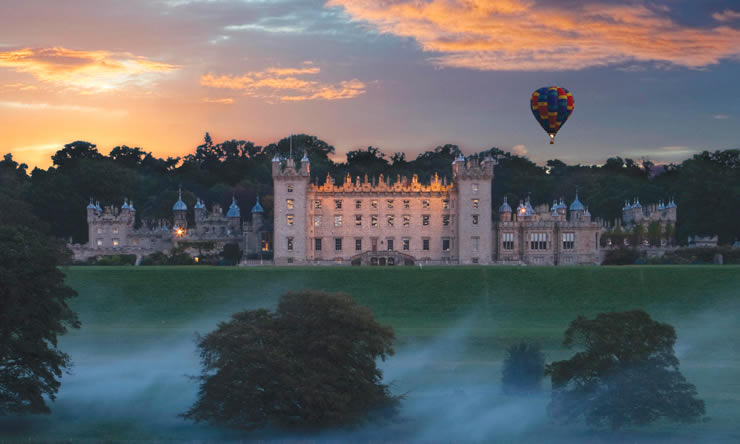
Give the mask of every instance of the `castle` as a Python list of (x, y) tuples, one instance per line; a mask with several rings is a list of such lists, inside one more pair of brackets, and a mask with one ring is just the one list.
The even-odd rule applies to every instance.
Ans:
[[(257, 200), (251, 211), (251, 221), (242, 221), (240, 209), (234, 198), (225, 216), (219, 204), (213, 204), (210, 214), (199, 198), (193, 208), (195, 226), (188, 225), (188, 208), (180, 196), (173, 206), (173, 225), (161, 221), (134, 228), (135, 210), (132, 202), (125, 201), (120, 209), (110, 206), (103, 209), (92, 201), (87, 208), (89, 243), (72, 247), (77, 259), (116, 253), (144, 255), (180, 246), (192, 255), (202, 254), (206, 246), (214, 253), (229, 243), (237, 243), (247, 257), (271, 251), (275, 265), (304, 264), (387, 265), (438, 264), (521, 264), (544, 265), (599, 264), (602, 258), (601, 237), (607, 233), (606, 224), (593, 218), (578, 196), (567, 206), (563, 199), (534, 207), (528, 198), (520, 202), (515, 210), (505, 199), (497, 209), (498, 217), (494, 222), (491, 192), (496, 161), (491, 157), (465, 159), (461, 154), (452, 163), (452, 180), (441, 179), (435, 174), (428, 183), (422, 183), (418, 176), (374, 179), (346, 176), (340, 185), (329, 175), (323, 184), (311, 183), (310, 162), (305, 153), (298, 166), (291, 156), (285, 161), (276, 155), (272, 160), (274, 195), (273, 224), (264, 221), (264, 210)], [(673, 201), (643, 206), (636, 200), (625, 204), (619, 224), (628, 229), (640, 224), (659, 223), (662, 229), (676, 222), (676, 206)]]

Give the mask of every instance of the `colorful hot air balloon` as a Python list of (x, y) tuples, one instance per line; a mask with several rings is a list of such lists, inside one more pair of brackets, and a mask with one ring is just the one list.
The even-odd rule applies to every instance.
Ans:
[(554, 136), (565, 123), (572, 112), (574, 107), (573, 95), (567, 89), (559, 87), (552, 86), (537, 89), (531, 96), (531, 106), (533, 115), (538, 122), (549, 135), (550, 139), (550, 144), (554, 144)]

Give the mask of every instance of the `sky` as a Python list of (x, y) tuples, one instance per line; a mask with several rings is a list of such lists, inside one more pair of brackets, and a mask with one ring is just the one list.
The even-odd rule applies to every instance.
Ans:
[[(185, 155), (194, 151), (207, 130), (216, 142), (233, 138), (265, 145), (293, 133), (313, 134), (335, 146), (339, 162), (347, 151), (374, 145), (386, 153), (405, 152), (408, 158), (439, 145), (454, 142), (467, 154), (495, 146), (530, 158), (539, 163), (555, 158), (571, 163), (596, 164), (614, 156), (649, 159), (657, 163), (679, 161), (699, 151), (738, 148), (740, 121), (740, 2), (736, 0), (598, 0), (101, 0), (0, 0), (0, 155), (11, 152), (16, 160), (44, 168), (50, 165), (50, 156), (64, 144), (80, 139), (95, 143), (103, 154), (118, 145), (138, 146), (161, 157)], [(537, 87), (562, 86), (574, 93), (575, 110), (552, 146), (530, 112), (529, 97)]]

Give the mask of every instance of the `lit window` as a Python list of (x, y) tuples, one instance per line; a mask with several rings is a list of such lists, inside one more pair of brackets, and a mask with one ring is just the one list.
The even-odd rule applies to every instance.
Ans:
[(443, 199), (442, 202), (443, 209), (449, 209), (449, 200), (447, 199)]
[(103, 240), (101, 239), (97, 239), (96, 244), (98, 246), (102, 246), (103, 244)]
[(405, 209), (409, 209), (410, 207), (410, 200), (403, 200), (403, 208)]
[(450, 250), (450, 239), (448, 238), (443, 238), (442, 241), (442, 250), (446, 252)]
[(372, 200), (371, 203), (371, 208), (376, 209), (377, 209), (378, 205), (378, 201), (376, 200)]
[(479, 199), (473, 199), (472, 202), (473, 209), (478, 209), (479, 207)]
[(394, 224), (394, 216), (392, 215), (387, 215), (387, 224), (392, 227)]
[(112, 243), (114, 247), (118, 247), (119, 245), (119, 241), (118, 239), (114, 239), (113, 238)]
[(342, 226), (342, 220), (343, 222), (342, 215), (335, 215), (334, 218), (334, 223), (335, 227), (339, 227)]
[(472, 182), (471, 187), (473, 193), (478, 193), (479, 189), (479, 187), (478, 183), (473, 183)]
[(315, 238), (315, 242), (314, 247), (315, 245), (315, 251), (321, 251), (322, 247), (322, 245), (321, 238)]
[(478, 252), (479, 248), (479, 237), (472, 237), (471, 240), (471, 250), (474, 252)]
[(314, 208), (316, 209), (320, 209), (322, 208), (322, 204), (321, 200), (315, 200), (314, 203)]
[(360, 227), (362, 226), (362, 215), (355, 215), (355, 226)]
[(103, 228), (101, 227), (97, 227), (97, 234), (102, 234), (103, 232)]
[(426, 199), (422, 200), (422, 207), (423, 209), (427, 209), (430, 208), (430, 200)]
[(402, 241), (402, 249), (405, 251), (409, 251), (410, 247), (410, 239), (406, 238), (405, 237)]
[(335, 209), (342, 209), (342, 200), (336, 200), (334, 201), (335, 207)]
[(287, 192), (293, 192), (294, 188), (295, 187), (291, 184), (288, 184), (287, 187)]
[(341, 251), (342, 249), (342, 238), (335, 238), (335, 250), (337, 251)]
[(321, 217), (319, 214), (318, 216), (314, 216), (314, 225), (315, 227), (319, 227), (321, 224)]
[(119, 228), (118, 226), (114, 226), (112, 230), (113, 233), (116, 234), (119, 232)]
[(403, 215), (403, 221), (402, 223), (404, 227), (408, 227), (410, 224), (411, 216), (409, 215)]
[(293, 251), (294, 247), (293, 243), (293, 239), (292, 237), (288, 237), (287, 240), (286, 245), (287, 243), (287, 250), (289, 251)]
[(139, 245), (138, 239), (132, 239), (132, 245), (137, 246), (138, 246), (138, 243)]
[(393, 209), (394, 207), (394, 203), (393, 199), (388, 199), (387, 202), (387, 208), (389, 209)]
[(292, 199), (287, 199), (286, 202), (286, 208), (289, 209), (293, 209), (294, 207), (294, 200)]
[(575, 233), (563, 233), (562, 235), (563, 245), (563, 249), (572, 249), (574, 248), (575, 238)]
[(472, 215), (472, 223), (475, 225), (477, 225), (479, 220), (479, 215)]
[(355, 239), (355, 250), (357, 251), (361, 251), (362, 249), (362, 239)]
[(503, 233), (502, 239), (503, 243), (503, 249), (506, 250), (513, 250), (514, 248), (514, 233), (508, 232), (510, 233)]
[(425, 251), (429, 251), (429, 239), (423, 239), (422, 242), (423, 250)]
[(357, 209), (361, 209), (362, 205), (362, 201), (360, 200), (356, 200), (355, 203), (355, 208)]
[(442, 218), (442, 223), (444, 226), (448, 226), (450, 222), (450, 216), (448, 215), (443, 215)]
[(424, 226), (428, 226), (430, 221), (430, 216), (428, 215), (422, 215), (422, 225)]
[(293, 226), (294, 224), (294, 215), (290, 214), (288, 215), (286, 215), (286, 221), (288, 226)]
[(376, 227), (378, 226), (378, 216), (376, 215), (371, 215), (371, 226)]

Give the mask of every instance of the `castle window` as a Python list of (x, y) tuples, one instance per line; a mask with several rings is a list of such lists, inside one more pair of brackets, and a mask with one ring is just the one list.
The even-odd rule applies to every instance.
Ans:
[(97, 227), (97, 231), (96, 229), (97, 234), (102, 234), (103, 232), (103, 228), (101, 227)]
[(356, 200), (355, 203), (355, 208), (357, 209), (361, 209), (362, 205), (362, 201), (360, 200)]
[(289, 251), (293, 251), (294, 247), (293, 241), (293, 237), (288, 237), (286, 243), (288, 252)]
[(442, 249), (445, 253), (446, 252), (450, 251), (450, 239), (448, 238), (443, 238), (442, 241)]
[(562, 235), (563, 245), (563, 249), (572, 249), (574, 248), (575, 240), (575, 233), (563, 233)]
[(393, 251), (394, 249), (394, 239), (387, 239), (387, 250), (389, 251)]
[(403, 208), (405, 209), (409, 209), (410, 207), (410, 200), (406, 199), (404, 200), (403, 201)]
[(477, 183), (473, 183), (472, 182), (471, 187), (472, 192), (477, 194), (479, 190), (479, 184)]
[(342, 238), (335, 238), (335, 250), (337, 251), (341, 251), (342, 249)]
[(117, 239), (113, 239), (112, 241), (113, 247), (118, 247), (119, 245), (119, 240)]
[(514, 248), (514, 233), (509, 232), (507, 233), (503, 233), (502, 237), (503, 243), (503, 249), (506, 250), (513, 250)]
[(450, 215), (442, 215), (442, 222), (443, 226), (448, 226), (450, 222)]
[(335, 209), (342, 209), (342, 200), (336, 200), (334, 201), (335, 207)]
[(392, 215), (387, 215), (387, 224), (392, 227), (394, 224), (394, 216)]
[(286, 222), (288, 226), (293, 226), (294, 224), (294, 215), (290, 214), (288, 215), (286, 215)]
[(479, 221), (479, 215), (472, 215), (472, 223), (473, 225), (477, 225)]
[(376, 200), (371, 200), (371, 208), (376, 209), (378, 208), (378, 201)]
[(430, 200), (426, 199), (422, 200), (422, 207), (423, 209), (427, 209), (430, 208)]
[(314, 203), (314, 209), (320, 209), (322, 208), (322, 204), (321, 200), (315, 200)]
[(409, 215), (403, 215), (402, 218), (403, 218), (403, 222), (402, 223), (404, 227), (408, 227), (410, 224), (411, 216)]
[(287, 192), (289, 192), (289, 193), (293, 192), (294, 188), (294, 186), (292, 184), (288, 184), (287, 187)]
[(478, 264), (479, 262), (479, 258), (472, 258), (472, 263), (474, 264)]
[(318, 216), (314, 216), (314, 225), (315, 227), (319, 227), (321, 224), (321, 217), (319, 214)]
[(289, 209), (293, 209), (294, 207), (294, 200), (292, 199), (287, 199), (286, 202), (286, 208)]
[(355, 215), (355, 226), (360, 227), (362, 226), (362, 215)]
[(378, 216), (376, 215), (371, 215), (371, 226), (373, 227), (377, 227), (378, 225)]
[(388, 199), (387, 202), (387, 208), (389, 209), (393, 209), (394, 207), (394, 203), (393, 199)]
[(478, 252), (479, 250), (479, 237), (471, 237), (471, 250), (474, 252)]
[(315, 238), (314, 241), (315, 241), (314, 243), (315, 251), (321, 251), (322, 247), (322, 239), (320, 238)]
[(530, 233), (530, 250), (547, 250), (547, 233)]
[(430, 247), (430, 241), (428, 238), (424, 238), (423, 240), (422, 238), (422, 249), (425, 251), (429, 251)]
[(335, 227), (339, 227), (342, 226), (342, 215), (335, 215), (334, 218), (334, 223)]
[(103, 240), (101, 239), (97, 239), (96, 244), (99, 247), (103, 245)]
[(362, 249), (362, 239), (358, 238), (359, 239), (355, 239), (355, 250), (357, 251), (361, 251)]
[(138, 244), (138, 239), (132, 239), (132, 245), (134, 246), (138, 246), (139, 242)]
[(443, 199), (442, 201), (442, 205), (443, 209), (449, 209), (449, 200), (447, 199)]
[(430, 222), (430, 216), (428, 215), (422, 215), (422, 225), (424, 226), (428, 226)]
[(119, 230), (119, 227), (118, 226), (114, 226), (112, 230), (112, 231), (114, 234), (118, 234)]
[(473, 209), (478, 209), (479, 207), (479, 199), (472, 199), (472, 205)]
[(408, 238), (404, 238), (402, 241), (402, 249), (405, 251), (409, 251), (410, 247), (410, 239)]

